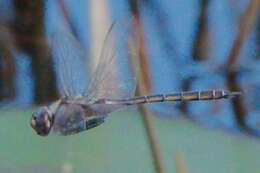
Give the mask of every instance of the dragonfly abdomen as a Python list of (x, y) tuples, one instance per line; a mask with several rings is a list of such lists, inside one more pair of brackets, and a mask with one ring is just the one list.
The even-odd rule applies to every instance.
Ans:
[(181, 92), (170, 94), (162, 94), (156, 95), (142, 96), (119, 100), (109, 100), (105, 99), (103, 103), (108, 104), (117, 104), (132, 105), (137, 104), (152, 103), (156, 102), (175, 101), (190, 101), (209, 100), (227, 99), (229, 98), (240, 95), (240, 92), (231, 92), (223, 90), (210, 90), (206, 91), (195, 91)]
[(163, 97), (165, 97), (165, 101), (190, 101), (207, 100), (212, 100), (225, 99), (229, 98), (238, 94), (238, 93), (229, 92), (224, 90), (209, 90), (207, 91), (199, 91), (183, 92), (172, 94), (168, 94)]
[(159, 95), (153, 95), (144, 97), (145, 101), (143, 101), (148, 103), (151, 102), (175, 101), (192, 101), (207, 100), (211, 100), (226, 99), (239, 94), (239, 93), (224, 91), (226, 90), (209, 90), (207, 91), (192, 91), (175, 93), (171, 94)]

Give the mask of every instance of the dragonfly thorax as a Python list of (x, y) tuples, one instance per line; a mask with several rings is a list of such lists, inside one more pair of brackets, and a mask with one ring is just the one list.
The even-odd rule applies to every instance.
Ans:
[(53, 131), (59, 134), (65, 135), (77, 133), (82, 130), (87, 128), (86, 125), (89, 118), (94, 117), (95, 117), (95, 113), (88, 105), (84, 105), (80, 104), (77, 99), (73, 99), (71, 100), (65, 100), (61, 101), (56, 110), (53, 116), (54, 121), (53, 125), (52, 130)]

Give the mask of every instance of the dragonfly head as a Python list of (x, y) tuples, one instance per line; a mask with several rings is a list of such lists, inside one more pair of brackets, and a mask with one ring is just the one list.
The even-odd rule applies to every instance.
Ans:
[(41, 107), (39, 110), (33, 113), (31, 118), (30, 123), (31, 127), (35, 130), (38, 135), (43, 136), (47, 136), (49, 133), (53, 123), (52, 118), (51, 111), (47, 108), (49, 107)]

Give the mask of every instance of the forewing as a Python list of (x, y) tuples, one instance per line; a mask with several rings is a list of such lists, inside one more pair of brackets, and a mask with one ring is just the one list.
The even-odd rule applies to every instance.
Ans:
[(50, 38), (50, 42), (52, 50), (54, 57), (55, 67), (57, 71), (58, 80), (60, 85), (61, 91), (61, 95), (71, 97), (73, 96), (82, 95), (86, 89), (86, 85), (88, 80), (86, 70), (86, 56), (84, 51), (79, 43), (73, 35), (68, 31), (61, 30), (53, 34)]
[[(131, 64), (130, 58), (131, 54), (135, 54), (135, 51), (129, 51), (129, 44), (131, 40), (132, 35), (131, 22), (118, 22), (112, 24), (106, 36), (102, 50), (99, 59), (99, 63), (93, 75), (92, 75), (90, 84), (86, 93), (86, 98), (89, 100), (94, 101), (107, 98), (112, 99), (118, 99), (133, 96), (136, 86), (136, 81)], [(136, 47), (139, 44), (135, 44)]]

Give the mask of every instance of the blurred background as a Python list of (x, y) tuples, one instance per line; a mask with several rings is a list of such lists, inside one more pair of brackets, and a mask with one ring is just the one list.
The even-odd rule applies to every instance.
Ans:
[[(259, 141), (260, 131), (260, 100), (258, 99), (260, 86), (260, 35), (259, 0), (202, 0), (196, 1), (166, 0), (162, 1), (156, 0), (55, 0), (51, 1), (37, 0), (0, 0), (0, 104), (2, 109), (0, 113), (0, 172), (12, 173), (17, 172), (62, 172), (66, 173), (83, 172), (101, 173), (116, 172), (148, 172), (167, 173), (172, 172), (181, 173), (192, 172), (196, 173), (217, 172), (260, 172), (260, 145)], [(69, 137), (51, 136), (44, 138), (37, 136), (29, 126), (29, 120), (32, 112), (39, 106), (55, 100), (61, 95), (59, 77), (56, 65), (57, 61), (48, 42), (48, 38), (60, 29), (66, 28), (77, 40), (85, 52), (89, 68), (89, 79), (93, 71), (92, 67), (98, 63), (98, 57), (106, 34), (112, 21), (135, 21), (140, 31), (139, 35), (140, 43), (140, 48), (137, 59), (140, 69), (137, 74), (138, 83), (136, 91), (136, 95), (168, 93), (193, 90), (224, 89), (243, 92), (243, 96), (230, 100), (199, 102), (162, 103), (141, 107), (137, 110), (129, 109), (114, 113), (103, 125), (96, 129)]]

